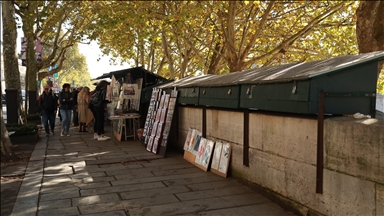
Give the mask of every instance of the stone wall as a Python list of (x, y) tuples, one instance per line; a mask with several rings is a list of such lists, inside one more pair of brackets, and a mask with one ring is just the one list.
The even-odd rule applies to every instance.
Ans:
[[(231, 175), (247, 180), (275, 193), (283, 199), (292, 201), (302, 208), (298, 209), (304, 216), (310, 210), (326, 215), (384, 215), (384, 121), (375, 119), (356, 119), (344, 117), (328, 118), (324, 123), (324, 173), (323, 194), (316, 194), (316, 157), (317, 135), (317, 118), (283, 116), (255, 113), (250, 113), (249, 126), (249, 167), (243, 166), (243, 126), (244, 116), (243, 112), (206, 109), (207, 138), (225, 140), (231, 142), (233, 146), (233, 150), (230, 167)], [(179, 107), (179, 145), (183, 145), (189, 127), (195, 128), (202, 131), (202, 108)]]

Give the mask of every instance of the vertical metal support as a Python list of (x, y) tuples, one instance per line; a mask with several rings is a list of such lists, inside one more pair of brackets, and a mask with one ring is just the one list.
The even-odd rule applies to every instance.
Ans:
[(375, 94), (372, 98), (371, 96), (371, 112), (370, 114), (372, 118), (375, 118), (376, 116), (376, 103), (377, 103), (376, 99), (376, 95)]
[(19, 112), (19, 108), (20, 104), (18, 101), (18, 90), (16, 89), (5, 89), (6, 94), (6, 98), (7, 116), (7, 124), (18, 124), (19, 122), (19, 116), (20, 116)]
[(206, 108), (204, 105), (202, 112), (203, 110), (202, 117), (202, 137), (206, 137), (206, 133), (207, 129), (206, 124)]
[(243, 165), (249, 167), (249, 111), (247, 108), (244, 112), (243, 131)]
[(317, 151), (317, 155), (316, 176), (316, 193), (322, 194), (323, 192), (323, 155), (324, 157), (323, 149), (323, 145), (324, 125), (324, 103), (325, 93), (322, 91), (320, 91), (319, 97), (318, 118), (318, 122)]

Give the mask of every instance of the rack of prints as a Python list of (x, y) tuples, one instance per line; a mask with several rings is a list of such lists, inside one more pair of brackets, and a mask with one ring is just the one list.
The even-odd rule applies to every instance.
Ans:
[[(166, 104), (164, 105), (168, 105), (168, 108), (166, 113), (164, 130), (162, 136), (161, 144), (160, 145), (159, 150), (159, 154), (165, 157), (166, 150), (168, 141), (168, 138), (172, 122), (174, 112), (176, 104), (177, 96), (177, 91), (175, 90), (174, 89), (169, 97), (167, 95), (166, 98)], [(167, 98), (167, 97), (169, 98), (169, 104)]]
[(184, 144), (184, 159), (185, 159), (201, 169), (205, 171), (208, 171), (211, 159), (212, 159), (212, 162), (210, 171), (214, 173), (223, 177), (227, 176), (231, 152), (231, 145), (228, 143), (224, 143), (220, 141), (215, 142), (211, 140), (202, 137), (202, 134), (198, 130), (190, 128), (187, 134), (186, 140)]
[(160, 101), (159, 106), (156, 112), (156, 117), (153, 129), (156, 123), (156, 132), (151, 134), (151, 136), (147, 145), (147, 150), (155, 154), (159, 153), (160, 155), (165, 156), (167, 141), (171, 125), (175, 107), (177, 96), (177, 92), (175, 89), (169, 94), (162, 94)]
[(144, 144), (148, 144), (149, 138), (154, 121), (156, 114), (156, 104), (158, 103), (158, 99), (159, 93), (161, 90), (154, 88), (153, 89), (147, 115), (145, 125), (143, 134), (145, 138)]
[(147, 133), (146, 140), (149, 136), (148, 140), (147, 145), (147, 151), (157, 153), (158, 146), (160, 139), (161, 132), (163, 128), (163, 123), (160, 122), (161, 112), (163, 108), (165, 97), (164, 92), (160, 89), (156, 89), (157, 92), (154, 97), (156, 101), (154, 104), (154, 109), (152, 110), (152, 114), (149, 122), (148, 123), (148, 128), (152, 128), (150, 133)]

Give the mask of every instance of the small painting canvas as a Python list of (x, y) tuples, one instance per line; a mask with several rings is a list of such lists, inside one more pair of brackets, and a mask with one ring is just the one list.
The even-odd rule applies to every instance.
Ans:
[(138, 85), (136, 84), (125, 84), (127, 83), (123, 84), (122, 88), (123, 96), (124, 99), (138, 99)]
[(157, 127), (156, 136), (156, 137), (160, 138), (162, 134), (163, 127), (164, 123), (160, 122), (159, 122)]
[(189, 150), (191, 138), (193, 130), (194, 129), (189, 128), (186, 139), (184, 144), (184, 148), (182, 149), (186, 150)]
[(147, 151), (151, 152), (152, 151), (152, 147), (154, 139), (154, 137), (152, 136), (150, 136), (147, 146)]
[(218, 141), (217, 141), (215, 145), (213, 157), (212, 162), (211, 168), (217, 170), (218, 170), (219, 166), (220, 159), (222, 147), (222, 142)]
[(204, 138), (200, 138), (200, 142), (195, 146), (198, 146), (198, 150), (196, 156), (195, 163), (200, 164), (202, 164), (202, 160), (206, 145), (206, 141), (208, 141)]
[(209, 165), (213, 150), (214, 146), (214, 141), (210, 140), (206, 140), (206, 144), (202, 158), (200, 162), (202, 163), (200, 163), (203, 167), (208, 168), (208, 164)]
[(202, 133), (199, 132), (199, 134), (197, 134), (195, 141), (193, 144), (194, 145), (190, 147), (193, 147), (191, 148), (191, 152), (195, 155), (197, 155), (198, 151), (199, 151), (200, 141), (202, 137)]
[(231, 151), (231, 147), (229, 143), (224, 143), (222, 147), (221, 155), (220, 158), (219, 167), (218, 171), (222, 173), (226, 173), (228, 169), (229, 162)]
[(152, 149), (152, 153), (153, 153), (157, 154), (159, 141), (159, 138), (156, 137), (154, 140)]

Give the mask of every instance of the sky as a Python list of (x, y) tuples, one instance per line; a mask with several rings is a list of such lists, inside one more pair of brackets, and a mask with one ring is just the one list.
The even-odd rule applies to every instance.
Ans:
[[(102, 75), (103, 73), (107, 73), (113, 71), (129, 68), (133, 67), (125, 63), (123, 66), (117, 65), (110, 65), (109, 62), (110, 56), (106, 56), (102, 57), (102, 53), (98, 46), (96, 42), (92, 41), (90, 45), (84, 44), (79, 44), (79, 52), (86, 57), (87, 67), (88, 65), (88, 70), (91, 76), (91, 78), (95, 78)], [(21, 47), (21, 39), (24, 35), (22, 31), (18, 28), (17, 45), (17, 52), (20, 53)], [(100, 57), (101, 57), (100, 61), (96, 61)]]
[[(91, 78), (95, 78), (102, 75), (103, 73), (107, 73), (113, 71), (129, 68), (131, 68), (131, 66), (127, 64), (123, 64), (123, 66), (117, 65), (110, 65), (109, 62), (110, 57), (108, 56), (101, 57), (102, 55), (102, 54), (96, 42), (93, 42), (89, 45), (83, 44), (79, 44), (79, 52), (85, 56), (86, 58), (87, 63), (88, 67), (88, 70), (91, 76)], [(100, 56), (101, 58), (100, 61), (96, 61)]]

